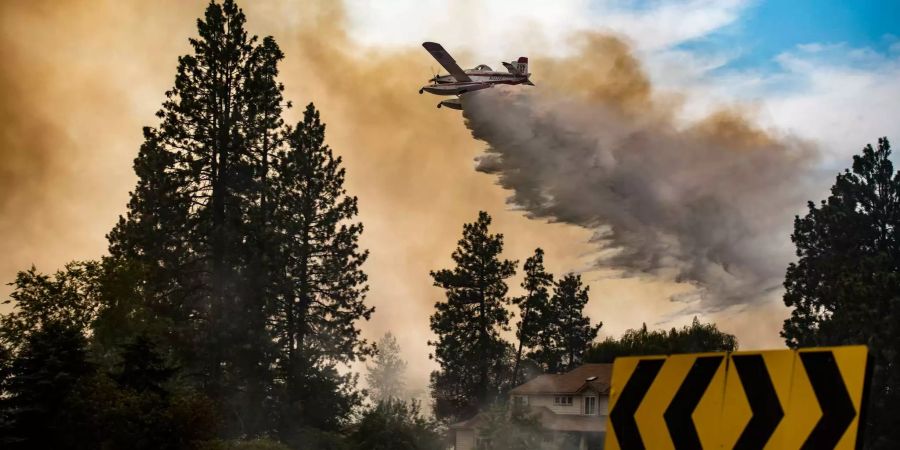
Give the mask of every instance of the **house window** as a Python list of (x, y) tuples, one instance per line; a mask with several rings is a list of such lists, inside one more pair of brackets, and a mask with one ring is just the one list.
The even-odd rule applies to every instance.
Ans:
[(571, 406), (573, 401), (573, 397), (571, 396), (555, 396), (554, 403), (555, 405), (560, 406)]
[(597, 412), (597, 408), (596, 403), (597, 397), (584, 397), (584, 415), (595, 415)]
[(526, 396), (516, 396), (515, 395), (514, 400), (516, 406), (527, 406), (528, 404), (528, 397)]

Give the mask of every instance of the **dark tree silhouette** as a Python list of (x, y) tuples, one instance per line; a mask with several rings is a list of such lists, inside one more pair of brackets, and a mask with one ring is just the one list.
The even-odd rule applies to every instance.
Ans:
[(476, 222), (463, 225), (463, 235), (452, 255), (456, 267), (431, 272), (435, 286), (444, 289), (446, 300), (435, 304), (436, 311), (430, 318), (431, 329), (437, 336), (437, 340), (429, 343), (435, 347), (433, 357), (441, 367), (431, 375), (432, 395), (435, 401), (435, 413), (440, 417), (461, 417), (474, 414), (480, 405), (487, 405), (498, 393), (502, 384), (508, 380), (507, 365), (509, 345), (500, 336), (500, 331), (508, 328), (509, 314), (506, 308), (508, 287), (505, 280), (514, 275), (516, 262), (499, 258), (503, 247), (503, 234), (489, 234), (491, 219), (487, 212), (480, 212)]
[(796, 244), (798, 260), (787, 268), (784, 303), (793, 309), (783, 328), (782, 335), (791, 347), (823, 345), (867, 344), (873, 358), (874, 366), (865, 434), (867, 448), (887, 449), (900, 447), (900, 312), (900, 171), (895, 172), (889, 158), (891, 153), (888, 138), (881, 138), (876, 149), (867, 144), (860, 155), (854, 156), (852, 169), (839, 174), (828, 198), (817, 205), (810, 201), (807, 216), (796, 218), (792, 240)]
[(648, 330), (646, 323), (639, 329), (631, 329), (625, 332), (620, 339), (609, 338), (590, 346), (585, 352), (583, 358), (586, 363), (613, 363), (616, 357), (623, 356), (658, 355), (685, 353), (717, 352), (732, 351), (736, 350), (738, 345), (735, 336), (718, 330), (715, 324), (703, 324), (695, 317), (690, 326), (685, 326), (680, 329), (673, 328), (669, 330)]
[[(32, 270), (19, 273), (12, 296), (14, 310), (0, 318), (0, 399), (15, 402), (26, 378), (23, 374), (26, 351), (51, 323), (91, 338), (88, 347), (93, 375), (71, 387), (79, 401), (67, 404), (68, 411), (82, 411), (83, 430), (105, 430), (107, 435), (81, 439), (90, 448), (190, 448), (209, 438), (213, 426), (221, 437), (253, 441), (257, 436), (280, 436), (296, 444), (336, 442), (330, 432), (343, 428), (362, 399), (354, 376), (341, 368), (373, 353), (373, 347), (360, 337), (359, 321), (369, 319), (374, 309), (364, 304), (367, 277), (361, 268), (368, 254), (358, 246), (357, 199), (345, 193), (342, 163), (324, 143), (325, 126), (311, 103), (295, 128), (283, 124), (283, 86), (277, 80), (282, 53), (273, 38), (250, 36), (245, 28), (245, 16), (233, 0), (212, 1), (197, 24), (198, 36), (190, 40), (192, 51), (178, 60), (174, 84), (157, 114), (160, 124), (143, 129), (144, 140), (134, 164), (137, 183), (131, 194), (126, 213), (109, 233), (109, 256), (98, 262), (73, 263), (51, 277)], [(0, 428), (25, 423), (14, 407), (2, 409)]]
[(553, 276), (545, 271), (543, 263), (543, 249), (536, 248), (533, 256), (526, 259), (523, 267), (525, 276), (521, 286), (525, 291), (525, 295), (511, 299), (512, 303), (518, 306), (520, 319), (517, 325), (516, 334), (518, 341), (515, 359), (511, 379), (511, 387), (519, 384), (519, 375), (523, 349), (532, 349), (538, 345), (541, 331), (551, 326), (553, 316), (549, 309), (549, 288), (553, 283)]
[[(283, 86), (276, 80), (282, 53), (272, 37), (259, 39), (246, 33), (244, 13), (230, 0), (211, 2), (198, 25), (199, 38), (190, 40), (194, 53), (179, 58), (175, 84), (158, 114), (162, 124), (144, 130), (145, 140), (134, 166), (139, 179), (126, 214), (110, 234), (110, 261), (118, 294), (103, 313), (104, 324), (126, 317), (149, 323), (128, 332), (153, 334), (185, 374), (220, 404), (224, 432), (250, 438), (283, 428), (287, 422), (301, 427), (305, 420), (334, 427), (347, 416), (357, 394), (352, 388), (355, 377), (340, 374), (336, 367), (372, 353), (371, 348), (360, 336), (355, 321), (369, 318), (373, 310), (364, 304), (366, 275), (360, 269), (368, 254), (356, 244), (363, 227), (352, 221), (357, 213), (357, 200), (343, 191), (344, 171), (339, 160), (324, 143), (324, 126), (311, 103), (294, 129), (282, 122)], [(333, 404), (331, 416), (304, 401), (307, 394), (318, 398), (326, 392), (346, 398)], [(122, 343), (128, 335), (109, 338), (105, 325), (101, 337), (109, 343)]]
[(223, 402), (224, 416), (234, 420), (224, 427), (239, 434), (256, 434), (266, 428), (262, 406), (271, 381), (267, 368), (272, 361), (271, 340), (266, 332), (265, 269), (266, 211), (268, 161), (280, 137), (281, 87), (274, 79), (282, 54), (270, 37), (261, 43), (245, 31), (245, 16), (232, 0), (210, 3), (198, 25), (199, 38), (189, 39), (194, 53), (180, 57), (174, 87), (166, 93), (167, 99), (159, 113), (160, 127), (144, 129), (145, 142), (135, 163), (138, 184), (130, 200), (128, 213), (109, 235), (111, 256), (141, 267), (140, 293), (155, 314), (170, 324), (173, 348), (208, 393)]
[(437, 423), (424, 417), (420, 411), (418, 403), (412, 402), (408, 403), (397, 399), (390, 399), (377, 403), (375, 407), (365, 412), (359, 422), (348, 435), (349, 450), (380, 450), (384, 449), (401, 450), (442, 450), (446, 448), (446, 444), (441, 436)]
[(28, 341), (31, 335), (40, 331), (49, 324), (62, 325), (83, 334), (87, 333), (96, 318), (100, 306), (102, 270), (99, 263), (93, 261), (68, 263), (64, 270), (58, 271), (52, 276), (42, 274), (33, 266), (28, 270), (19, 272), (11, 285), (14, 290), (3, 304), (10, 304), (14, 309), (0, 317), (0, 347), (3, 347), (10, 357), (14, 357)]
[(72, 392), (79, 383), (94, 372), (95, 368), (87, 359), (87, 341), (81, 330), (74, 326), (60, 321), (49, 321), (27, 335), (16, 356), (9, 364), (9, 372), (0, 401), (0, 414), (3, 427), (0, 431), (0, 444), (9, 449), (91, 448), (91, 440), (87, 437), (93, 430), (82, 429), (80, 421), (81, 415), (69, 408)]
[(538, 330), (537, 343), (534, 350), (529, 356), (536, 360), (549, 373), (560, 373), (573, 369), (582, 363), (582, 354), (595, 339), (603, 323), (592, 326), (589, 318), (584, 315), (584, 309), (589, 299), (589, 288), (583, 285), (579, 274), (567, 274), (554, 285), (553, 297), (549, 301), (542, 327)]
[[(340, 160), (324, 142), (325, 125), (320, 121), (319, 113), (311, 103), (287, 140), (288, 148), (278, 154), (273, 182), (273, 231), (276, 237), (273, 243), (279, 251), (273, 255), (275, 265), (280, 268), (273, 277), (275, 281), (270, 323), (279, 347), (278, 376), (286, 391), (284, 420), (297, 423), (297, 418), (290, 411), (298, 412), (300, 417), (335, 429), (346, 418), (360, 394), (350, 389), (355, 383), (355, 376), (339, 375), (335, 367), (371, 355), (374, 347), (361, 338), (356, 322), (370, 317), (374, 310), (364, 304), (367, 277), (361, 268), (369, 253), (358, 246), (363, 224), (353, 222), (358, 212), (356, 197), (348, 196), (343, 186), (345, 173)], [(324, 386), (334, 398), (330, 401), (322, 397), (326, 392), (310, 392)], [(322, 410), (321, 404), (329, 404), (327, 412)]]

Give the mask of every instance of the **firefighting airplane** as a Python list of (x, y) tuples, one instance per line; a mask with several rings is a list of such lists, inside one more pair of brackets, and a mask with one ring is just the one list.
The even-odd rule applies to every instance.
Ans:
[(418, 93), (428, 92), (437, 95), (456, 95), (456, 99), (445, 100), (438, 103), (437, 108), (444, 106), (453, 109), (461, 110), (462, 106), (458, 97), (469, 92), (492, 87), (499, 84), (516, 85), (521, 84), (535, 86), (528, 77), (528, 57), (521, 57), (514, 63), (502, 62), (508, 72), (493, 71), (489, 66), (482, 64), (473, 69), (463, 70), (440, 44), (432, 42), (424, 42), (423, 46), (449, 73), (449, 75), (436, 75), (430, 80), (431, 84), (422, 87)]

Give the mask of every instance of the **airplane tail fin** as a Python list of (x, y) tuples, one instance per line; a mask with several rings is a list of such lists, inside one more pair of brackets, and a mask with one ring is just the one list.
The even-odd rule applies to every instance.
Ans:
[(519, 73), (528, 75), (528, 58), (523, 56), (524, 57), (519, 57), (515, 64), (516, 69)]
[(520, 75), (528, 75), (528, 57), (519, 57), (516, 61), (511, 63), (503, 62), (504, 67), (506, 67), (510, 73)]

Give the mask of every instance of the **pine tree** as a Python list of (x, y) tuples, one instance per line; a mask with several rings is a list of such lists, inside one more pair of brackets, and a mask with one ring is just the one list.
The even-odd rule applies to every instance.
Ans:
[[(275, 283), (271, 323), (279, 350), (278, 368), (286, 393), (286, 405), (310, 420), (322, 420), (323, 412), (319, 404), (304, 404), (305, 400), (324, 393), (310, 391), (314, 386), (308, 378), (332, 378), (330, 392), (344, 400), (355, 379), (337, 375), (336, 365), (348, 363), (372, 354), (373, 347), (360, 337), (356, 321), (369, 319), (374, 309), (364, 304), (367, 277), (361, 268), (369, 253), (359, 248), (358, 241), (363, 229), (362, 224), (353, 221), (358, 213), (357, 197), (347, 195), (344, 187), (345, 171), (340, 157), (334, 156), (331, 148), (324, 144), (325, 128), (314, 105), (308, 104), (300, 123), (292, 130), (287, 139), (288, 149), (280, 152), (276, 160), (276, 174), (273, 180), (273, 231), (277, 237), (276, 266), (281, 268)], [(329, 403), (328, 413), (338, 422), (346, 417), (350, 408), (339, 408), (345, 401)]]
[(371, 397), (376, 403), (405, 398), (405, 372), (408, 364), (401, 358), (399, 345), (392, 333), (387, 332), (377, 343), (376, 347), (378, 352), (373, 359), (373, 365), (367, 367), (367, 373), (366, 377)]
[(173, 368), (167, 366), (162, 356), (158, 353), (154, 344), (150, 338), (144, 335), (139, 335), (131, 342), (125, 345), (121, 355), (122, 360), (121, 366), (115, 376), (116, 381), (122, 386), (140, 392), (147, 392), (165, 397), (168, 393), (165, 385), (176, 372)]
[(52, 320), (28, 335), (15, 358), (11, 360), (9, 378), (5, 384), (5, 390), (0, 398), (0, 414), (5, 426), (0, 432), (0, 443), (7, 449), (91, 448), (91, 444), (84, 438), (90, 431), (78, 426), (79, 415), (69, 410), (68, 403), (74, 388), (94, 371), (93, 365), (87, 360), (86, 339), (81, 330), (69, 323)]
[(499, 258), (503, 247), (503, 234), (489, 234), (490, 216), (485, 212), (480, 212), (477, 222), (463, 225), (463, 236), (452, 256), (456, 267), (430, 272), (436, 286), (445, 290), (446, 301), (435, 303), (436, 312), (430, 318), (431, 329), (437, 336), (437, 340), (429, 343), (435, 347), (433, 357), (440, 366), (440, 370), (432, 373), (431, 384), (436, 414), (441, 417), (471, 415), (481, 405), (486, 404), (495, 397), (508, 376), (506, 364), (509, 345), (500, 337), (500, 331), (508, 329), (509, 315), (505, 307), (509, 302), (506, 296), (508, 289), (505, 280), (515, 274), (516, 262)]
[(538, 330), (536, 349), (528, 355), (539, 362), (545, 370), (551, 373), (560, 373), (576, 368), (582, 361), (582, 355), (597, 335), (602, 323), (592, 326), (588, 317), (584, 316), (584, 308), (589, 299), (589, 287), (583, 286), (580, 275), (570, 273), (555, 283), (553, 296), (542, 320), (543, 327)]
[(265, 285), (270, 284), (267, 274), (268, 207), (270, 157), (280, 142), (281, 85), (276, 82), (277, 64), (283, 55), (270, 37), (260, 44), (244, 30), (245, 16), (232, 0), (220, 4), (211, 1), (198, 25), (199, 38), (189, 40), (194, 52), (179, 59), (175, 83), (157, 116), (161, 119), (160, 127), (144, 129), (145, 140), (134, 166), (139, 182), (131, 197), (128, 213), (109, 235), (111, 257), (120, 261), (120, 266), (136, 266), (140, 279), (137, 291), (150, 311), (173, 329), (168, 345), (209, 394), (221, 400), (231, 422), (224, 429), (243, 435), (258, 434), (265, 426), (260, 408), (269, 389), (268, 369), (274, 357), (266, 329), (267, 307)]
[(521, 359), (524, 347), (530, 349), (538, 344), (538, 337), (541, 329), (547, 326), (549, 299), (548, 287), (553, 284), (553, 276), (546, 272), (543, 265), (543, 257), (544, 253), (542, 249), (537, 248), (532, 256), (525, 260), (524, 267), (525, 277), (521, 286), (527, 293), (523, 296), (513, 298), (512, 303), (518, 305), (520, 312), (520, 320), (517, 326), (518, 345), (511, 380), (511, 386), (518, 386)]
[(602, 326), (602, 322), (592, 327), (589, 318), (584, 315), (584, 308), (589, 300), (589, 287), (583, 286), (581, 276), (577, 274), (568, 274), (557, 283), (551, 303), (557, 311), (557, 322), (560, 329), (556, 345), (560, 350), (563, 357), (560, 370), (565, 371), (573, 369), (581, 364), (583, 353), (594, 340)]
[(810, 201), (806, 217), (796, 217), (792, 236), (799, 260), (789, 266), (786, 273), (784, 303), (793, 309), (783, 328), (782, 335), (790, 347), (825, 345), (866, 344), (872, 356), (873, 370), (865, 432), (867, 448), (898, 448), (900, 441), (900, 369), (897, 356), (900, 352), (900, 236), (897, 231), (900, 220), (900, 171), (895, 171), (890, 160), (891, 150), (887, 138), (881, 138), (876, 149), (867, 144), (861, 155), (854, 155), (852, 169), (838, 175), (829, 198), (817, 206)]

